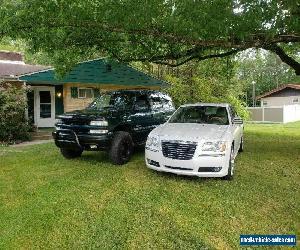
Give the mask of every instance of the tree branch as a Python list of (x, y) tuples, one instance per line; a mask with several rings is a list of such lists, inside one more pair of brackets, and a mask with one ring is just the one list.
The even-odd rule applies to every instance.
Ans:
[(180, 62), (172, 63), (170, 63), (166, 61), (154, 61), (154, 63), (166, 65), (172, 67), (176, 67), (184, 64), (194, 59), (198, 59), (196, 60), (201, 61), (208, 59), (215, 58), (219, 58), (226, 57), (230, 55), (232, 55), (237, 53), (242, 50), (240, 49), (235, 49), (227, 52), (216, 54), (212, 54), (204, 56), (195, 55), (191, 56)]
[(300, 75), (300, 63), (298, 62), (293, 58), (288, 55), (282, 48), (275, 44), (272, 44), (274, 45), (264, 47), (264, 49), (271, 51), (278, 55), (282, 61), (288, 65), (295, 70), (296, 75)]
[[(177, 33), (169, 32), (161, 30), (157, 27), (149, 27), (142, 29), (128, 29), (125, 27), (113, 25), (113, 26), (106, 23), (97, 23), (90, 21), (86, 20), (82, 20), (79, 22), (74, 23), (72, 22), (66, 23), (64, 22), (62, 23), (55, 19), (50, 19), (48, 23), (37, 23), (33, 25), (25, 26), (14, 26), (12, 32), (14, 33), (20, 31), (44, 29), (46, 27), (49, 29), (57, 29), (66, 28), (75, 29), (73, 28), (88, 30), (86, 31), (97, 29), (110, 33), (120, 33), (130, 35), (138, 35), (148, 37), (163, 39), (171, 43), (179, 43), (189, 45), (207, 47), (211, 47), (234, 48), (238, 49), (246, 47), (262, 47), (267, 44), (268, 45), (278, 43), (300, 42), (300, 33), (284, 34), (279, 34), (273, 37), (266, 40), (266, 34), (262, 33), (252, 34), (247, 38), (243, 40), (232, 38), (217, 39), (213, 40), (205, 39), (198, 39), (182, 35)], [(8, 35), (6, 31), (1, 31), (0, 34), (2, 36)]]

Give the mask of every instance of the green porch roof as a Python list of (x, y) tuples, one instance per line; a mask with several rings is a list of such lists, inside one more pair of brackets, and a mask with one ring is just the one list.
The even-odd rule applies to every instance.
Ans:
[(145, 86), (160, 86), (166, 84), (166, 82), (156, 79), (125, 64), (114, 62), (109, 62), (104, 59), (98, 59), (77, 64), (68, 74), (61, 79), (56, 79), (54, 69), (51, 69), (30, 74), (26, 74), (20, 77), (19, 80), (26, 81), (30, 84), (35, 84), (60, 85), (64, 83), (84, 83), (105, 84), (122, 85)]

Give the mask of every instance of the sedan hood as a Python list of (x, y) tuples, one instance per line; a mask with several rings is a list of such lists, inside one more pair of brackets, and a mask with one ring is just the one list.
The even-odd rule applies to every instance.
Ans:
[(221, 140), (225, 138), (227, 133), (228, 133), (229, 127), (228, 125), (201, 124), (187, 123), (165, 123), (154, 130), (151, 134), (159, 136), (161, 140), (174, 140), (193, 141), (197, 142), (203, 140)]

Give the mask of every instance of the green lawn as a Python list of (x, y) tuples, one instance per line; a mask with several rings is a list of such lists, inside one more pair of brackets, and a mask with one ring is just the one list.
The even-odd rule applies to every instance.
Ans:
[(230, 182), (217, 179), (198, 179), (158, 173), (147, 169), (144, 164), (143, 152), (136, 153), (130, 163), (122, 167), (117, 167), (110, 164), (105, 153), (86, 152), (79, 160), (64, 160), (53, 144), (46, 144), (20, 148), (0, 147), (0, 249), (12, 249), (49, 248), (53, 249), (80, 248), (116, 249), (121, 248), (133, 249), (137, 248), (168, 249), (174, 248), (193, 249), (239, 249), (239, 234), (296, 234), (300, 238), (300, 123), (285, 125), (247, 125), (245, 131), (246, 151), (237, 157), (235, 179)]

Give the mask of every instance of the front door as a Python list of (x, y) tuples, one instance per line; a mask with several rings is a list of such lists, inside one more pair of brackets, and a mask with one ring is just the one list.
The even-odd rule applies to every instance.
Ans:
[(36, 87), (35, 90), (35, 105), (36, 109), (35, 116), (35, 123), (37, 127), (54, 127), (55, 121), (55, 88), (53, 87)]

